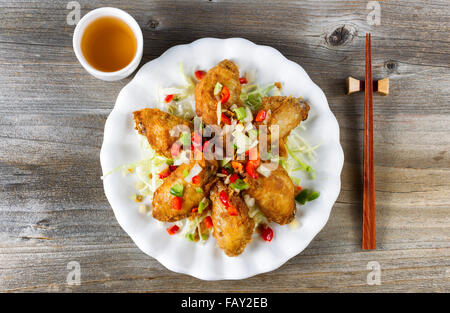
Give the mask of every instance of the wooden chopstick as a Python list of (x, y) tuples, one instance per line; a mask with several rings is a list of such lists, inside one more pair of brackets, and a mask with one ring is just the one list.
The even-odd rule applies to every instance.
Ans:
[(376, 249), (376, 238), (375, 215), (375, 191), (374, 168), (373, 125), (373, 80), (372, 73), (371, 50), (371, 35), (366, 33), (365, 66), (365, 96), (364, 129), (364, 182), (363, 205), (363, 220), (362, 243), (362, 249), (367, 250)]

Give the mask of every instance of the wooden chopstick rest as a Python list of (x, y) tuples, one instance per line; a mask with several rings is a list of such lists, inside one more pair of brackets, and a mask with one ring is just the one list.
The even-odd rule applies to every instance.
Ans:
[[(365, 82), (354, 78), (350, 76), (346, 79), (347, 85), (347, 93), (345, 94), (349, 95), (357, 92), (364, 91), (365, 87)], [(378, 80), (373, 83), (373, 91), (385, 96), (389, 94), (389, 78), (383, 78), (385, 79)]]

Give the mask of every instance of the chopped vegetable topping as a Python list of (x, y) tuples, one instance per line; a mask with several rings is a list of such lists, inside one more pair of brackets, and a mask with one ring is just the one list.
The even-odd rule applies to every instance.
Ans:
[(207, 149), (209, 145), (210, 142), (209, 141), (205, 141), (203, 145), (202, 150), (203, 152), (207, 151)]
[(215, 96), (219, 95), (221, 93), (223, 86), (221, 83), (217, 82), (214, 88), (214, 91), (213, 92)]
[(196, 187), (195, 191), (198, 193), (203, 193), (204, 192), (202, 188), (200, 187)]
[(199, 80), (201, 80), (206, 74), (206, 72), (201, 70), (197, 70), (199, 71), (195, 71), (195, 77)]
[(246, 78), (244, 77), (243, 77), (239, 78), (240, 85), (241, 84), (247, 84), (248, 82)]
[(184, 169), (183, 172), (183, 176), (186, 177), (190, 174), (189, 173), (188, 169)]
[(208, 216), (204, 219), (205, 226), (209, 229), (213, 227), (213, 223), (211, 218), (212, 217)]
[(262, 110), (260, 111), (259, 111), (255, 119), (256, 122), (261, 122), (265, 120), (267, 115), (267, 111), (263, 110)]
[(241, 179), (237, 179), (234, 183), (230, 184), (231, 187), (235, 189), (240, 190), (248, 189), (249, 187), (250, 186)]
[(189, 133), (185, 132), (183, 132), (180, 137), (179, 140), (180, 142), (183, 146), (187, 146), (191, 144), (191, 140), (190, 136), (191, 137)]
[(170, 194), (171, 194), (178, 197), (182, 197), (183, 195), (184, 189), (184, 185), (180, 184), (176, 184), (170, 188)]
[(221, 116), (221, 121), (228, 125), (231, 125), (231, 122), (230, 117), (229, 119), (226, 115), (222, 113)]
[(191, 212), (193, 213), (198, 212), (198, 207), (196, 207), (192, 209)]
[(240, 108), (236, 108), (234, 111), (238, 120), (240, 121), (246, 118), (247, 114), (246, 115), (246, 111), (244, 107), (238, 107)]
[(166, 229), (169, 234), (169, 235), (173, 235), (178, 232), (179, 228), (177, 225), (175, 225), (171, 226), (172, 227)]
[(219, 196), (220, 201), (227, 207), (231, 206), (230, 205), (228, 195), (226, 191), (225, 190), (221, 190), (223, 191), (220, 191)]
[(192, 178), (192, 183), (196, 185), (200, 184), (200, 179), (198, 175), (197, 175), (193, 177)]
[(229, 89), (225, 86), (224, 85), (221, 91), (221, 101), (219, 101), (223, 104), (225, 103), (229, 100), (230, 96), (230, 92)]
[(170, 103), (174, 98), (174, 95), (172, 94), (170, 94), (166, 96), (164, 100), (166, 103)]
[[(247, 86), (250, 88), (248, 88), (242, 92), (240, 96), (241, 100), (253, 111), (254, 111), (258, 110), (262, 103), (262, 98), (268, 96), (270, 92), (274, 87), (275, 86), (274, 84), (270, 84), (263, 88), (260, 88), (256, 85)], [(252, 87), (251, 91), (248, 91), (251, 87)]]
[(178, 196), (174, 196), (176, 197), (172, 198), (171, 203), (172, 209), (179, 210), (181, 210), (182, 206), (182, 198)]
[(170, 172), (176, 171), (175, 170), (179, 167), (177, 165), (169, 165), (169, 168)]
[(273, 230), (268, 226), (266, 226), (263, 230), (261, 234), (262, 239), (268, 242), (270, 242), (273, 238)]
[(236, 161), (232, 161), (231, 164), (233, 168), (236, 172), (243, 173), (243, 167), (242, 163)]
[(231, 183), (234, 183), (238, 178), (239, 180), (239, 176), (235, 173), (231, 175), (229, 179)]
[(205, 198), (203, 198), (199, 204), (198, 209), (198, 213), (201, 214), (205, 208), (206, 209), (209, 205), (209, 201)]
[(202, 143), (202, 136), (196, 132), (192, 133), (192, 139), (193, 145), (195, 149), (200, 150), (201, 146), (202, 146), (201, 141)]
[(170, 174), (170, 170), (168, 169), (164, 171), (159, 174), (159, 178), (162, 179), (163, 179), (169, 176)]
[(295, 198), (295, 200), (299, 203), (303, 205), (308, 201), (312, 201), (318, 198), (320, 194), (319, 193), (315, 191), (311, 191), (308, 189), (303, 189)]
[(254, 179), (256, 179), (258, 178), (258, 174), (256, 170), (256, 168), (259, 166), (255, 165), (258, 163), (254, 163), (257, 161), (249, 160), (246, 166), (246, 171), (249, 176)]

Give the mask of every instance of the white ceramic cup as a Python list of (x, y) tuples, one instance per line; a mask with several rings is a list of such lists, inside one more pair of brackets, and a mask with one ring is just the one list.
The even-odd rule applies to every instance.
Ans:
[[(77, 58), (83, 67), (93, 76), (102, 80), (109, 81), (114, 81), (122, 79), (132, 74), (139, 64), (142, 58), (143, 50), (143, 37), (141, 29), (135, 19), (129, 14), (124, 11), (117, 8), (107, 7), (94, 9), (82, 17), (75, 28), (73, 36), (73, 48)], [(86, 60), (81, 50), (81, 40), (86, 28), (90, 23), (98, 18), (107, 16), (119, 18), (129, 26), (133, 32), (137, 42), (137, 46), (136, 53), (133, 59), (126, 67), (114, 72), (106, 72), (100, 71), (91, 66)]]

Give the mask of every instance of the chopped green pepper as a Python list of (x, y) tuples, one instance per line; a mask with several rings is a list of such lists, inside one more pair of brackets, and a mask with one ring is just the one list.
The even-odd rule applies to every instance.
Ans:
[(234, 111), (238, 120), (242, 120), (246, 118), (247, 114), (245, 108), (243, 107), (238, 107), (240, 108), (236, 108)]
[(176, 184), (170, 188), (170, 194), (174, 195), (175, 196), (181, 197), (183, 196), (184, 186), (185, 185), (180, 184)]

